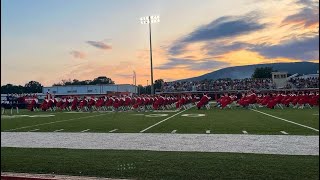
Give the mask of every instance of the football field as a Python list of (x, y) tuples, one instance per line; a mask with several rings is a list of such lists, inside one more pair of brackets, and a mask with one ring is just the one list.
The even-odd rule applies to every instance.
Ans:
[[(24, 110), (19, 112), (19, 114), (14, 113), (13, 115), (5, 114), (1, 116), (1, 132), (88, 132), (111, 133), (175, 133), (208, 134), (243, 134), (276, 135), (286, 134), (295, 135), (319, 135), (319, 112), (318, 108), (308, 109), (295, 109), (291, 108), (283, 109), (268, 109), (264, 108), (252, 109), (235, 108), (233, 109), (220, 109), (214, 108), (207, 110), (198, 110), (195, 108), (185, 110), (175, 111), (139, 112), (54, 112), (49, 111), (45, 112), (31, 112)], [(4, 113), (11, 113), (9, 111)]]
[[(208, 110), (200, 110), (194, 108), (168, 111), (146, 112), (71, 112), (43, 111), (33, 112), (22, 110), (12, 115), (8, 109), (1, 117), (1, 131), (5, 137), (15, 136), (16, 132), (26, 136), (40, 138), (27, 141), (36, 144), (40, 143), (49, 145), (57, 144), (71, 138), (67, 135), (76, 136), (77, 142), (70, 142), (71, 147), (76, 143), (82, 143), (100, 135), (108, 135), (109, 139), (90, 143), (92, 147), (103, 145), (109, 147), (118, 142), (117, 148), (139, 143), (140, 147), (144, 145), (152, 147), (140, 150), (109, 148), (101, 149), (97, 148), (89, 149), (58, 147), (49, 147), (43, 148), (28, 146), (6, 146), (1, 148), (1, 168), (3, 172), (13, 172), (59, 174), (85, 176), (93, 176), (113, 178), (154, 179), (304, 179), (319, 179), (319, 161), (318, 150), (315, 154), (297, 155), (289, 153), (297, 150), (308, 151), (307, 146), (318, 147), (318, 144), (304, 139), (317, 139), (319, 135), (319, 112), (318, 107), (311, 109), (295, 109), (291, 108), (279, 109), (268, 109), (264, 108), (248, 109), (234, 107), (233, 109), (220, 109), (212, 107)], [(172, 146), (171, 141), (176, 146), (180, 145), (193, 148), (193, 140), (189, 143), (190, 138), (195, 140), (194, 145), (198, 148), (221, 148), (231, 149), (236, 148), (230, 145), (225, 146), (230, 140), (239, 145), (240, 151), (198, 151), (194, 152), (181, 150), (178, 146), (176, 151), (166, 150)], [(269, 144), (265, 151), (276, 151), (281, 150), (285, 154), (277, 153), (273, 154), (263, 153), (238, 153), (247, 147), (255, 151), (260, 148), (260, 152), (264, 150), (260, 142)], [(230, 135), (231, 139), (221, 139), (217, 145), (208, 141), (211, 137), (226, 136)], [(153, 137), (169, 137), (166, 139), (152, 139), (156, 143), (146, 142)], [(161, 148), (165, 150), (152, 150), (155, 143)], [(284, 143), (292, 142), (288, 149)], [(251, 139), (252, 144), (246, 143), (246, 139)], [(15, 139), (13, 143), (22, 141)], [(50, 143), (53, 138), (57, 141)], [(285, 142), (278, 144), (274, 142)], [(135, 138), (130, 138), (131, 134)]]

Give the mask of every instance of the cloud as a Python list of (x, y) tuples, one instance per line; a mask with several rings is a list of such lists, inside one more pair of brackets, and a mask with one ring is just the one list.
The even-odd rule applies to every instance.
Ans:
[(309, 0), (297, 0), (296, 3), (302, 6), (296, 14), (293, 14), (288, 16), (282, 21), (282, 25), (294, 24), (303, 25), (305, 28), (313, 26), (319, 24), (319, 1)]
[(297, 0), (296, 3), (299, 4), (303, 5), (307, 7), (312, 7), (317, 6), (317, 5), (319, 2), (319, 0)]
[(286, 17), (282, 22), (283, 25), (292, 24), (299, 24), (304, 25), (305, 29), (307, 27), (315, 26), (313, 25), (319, 24), (319, 10), (317, 9), (307, 8), (303, 8), (297, 13)]
[(274, 45), (268, 45), (266, 44), (257, 46), (251, 49), (254, 51), (258, 52), (262, 55), (268, 58), (279, 58), (279, 57), (295, 59), (304, 60), (308, 61), (311, 60), (319, 59), (319, 35), (315, 35), (317, 36), (296, 39), (298, 38), (296, 38), (289, 40), (283, 41), (278, 44)]
[(231, 37), (243, 34), (247, 34), (247, 33), (261, 29), (262, 29), (266, 26), (263, 24), (259, 24), (257, 21), (257, 17), (255, 17), (250, 14), (248, 15), (242, 16), (236, 17), (238, 16), (225, 16), (217, 19), (208, 24), (198, 28), (182, 40), (182, 42), (195, 42), (211, 40), (215, 40), (220, 38)]
[(107, 50), (112, 49), (112, 46), (108, 45), (103, 42), (97, 41), (87, 41), (87, 43), (95, 47), (100, 49)]
[(178, 41), (176, 41), (176, 43), (175, 41), (171, 47), (170, 47), (168, 51), (170, 53), (168, 54), (174, 55), (178, 55), (183, 53), (184, 52), (186, 51), (184, 50), (187, 44), (187, 43), (182, 42)]
[(192, 32), (186, 36), (173, 43), (168, 52), (172, 55), (177, 55), (182, 53), (187, 44), (196, 42), (200, 42), (212, 40), (216, 40), (224, 38), (229, 38), (241, 35), (260, 30), (266, 27), (266, 24), (262, 24), (258, 22), (260, 16), (257, 12), (253, 12), (240, 16), (224, 16), (214, 20), (208, 24), (202, 26), (196, 29)]
[(75, 50), (71, 51), (70, 53), (74, 58), (85, 59), (86, 58), (86, 54), (83, 52)]
[(197, 57), (195, 56), (185, 56), (184, 58), (189, 59), (193, 59)]
[(224, 66), (228, 65), (228, 63), (219, 61), (209, 60), (211, 59), (197, 60), (185, 59), (175, 58), (171, 58), (168, 62), (157, 67), (154, 68), (156, 69), (165, 70), (172, 69), (180, 67), (183, 67), (188, 70), (194, 70), (192, 71), (199, 70), (210, 70), (218, 68)]

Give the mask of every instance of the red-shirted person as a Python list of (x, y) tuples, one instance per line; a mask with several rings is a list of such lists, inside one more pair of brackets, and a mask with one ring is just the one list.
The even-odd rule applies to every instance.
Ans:
[(200, 100), (197, 104), (198, 111), (199, 110), (201, 110), (199, 109), (203, 107), (209, 102), (210, 98), (206, 95), (208, 94), (204, 94)]
[(230, 97), (227, 93), (225, 93), (225, 97), (224, 95), (221, 99), (220, 97), (220, 102), (221, 108), (224, 108), (232, 102), (231, 98)]

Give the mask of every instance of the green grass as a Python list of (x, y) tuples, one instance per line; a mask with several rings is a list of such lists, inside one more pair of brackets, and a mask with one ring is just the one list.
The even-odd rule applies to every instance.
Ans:
[(306, 125), (314, 128), (319, 129), (319, 111), (318, 107), (313, 108), (315, 109), (290, 109), (290, 111), (286, 110), (284, 111), (280, 109), (264, 109), (260, 111), (279, 117), (289, 120)]
[(81, 150), (59, 149), (31, 149), (9, 148), (1, 148), (1, 171), (6, 172), (48, 173), (73, 175), (106, 177), (125, 178), (152, 179), (291, 179), (295, 179), (299, 180), (306, 179), (319, 179), (319, 156), (297, 156), (275, 155), (242, 154), (232, 153), (206, 153), (184, 152), (166, 152), (144, 151), (103, 150)]
[[(198, 110), (193, 108), (175, 116), (160, 124), (146, 131), (150, 133), (169, 133), (176, 129), (178, 133), (197, 133), (204, 134), (208, 129), (214, 134), (241, 134), (246, 131), (250, 134), (276, 134), (283, 134), (279, 131), (285, 131), (290, 134), (295, 135), (318, 135), (319, 132), (264, 115), (250, 110), (241, 108), (227, 109), (222, 110), (215, 108), (208, 110)], [(39, 132), (52, 132), (58, 129), (64, 129), (63, 132), (79, 132), (87, 129), (91, 129), (87, 132), (109, 132), (110, 130), (117, 129), (116, 133), (136, 133), (156, 123), (177, 113), (178, 112), (147, 112), (143, 113), (131, 112), (90, 113), (80, 113), (48, 112), (36, 112), (22, 111), (18, 114), (34, 115), (45, 114), (51, 114), (56, 116), (50, 117), (27, 117), (11, 118), (1, 117), (1, 131), (18, 131), (24, 132), (39, 128)], [(319, 116), (313, 114), (319, 114), (318, 108), (310, 109), (272, 109), (261, 108), (257, 110), (314, 128), (319, 130)], [(183, 114), (205, 114), (205, 117), (184, 117)], [(164, 117), (146, 117), (151, 114), (168, 114)], [(31, 127), (14, 130), (10, 129), (20, 128), (26, 126), (31, 126)], [(55, 122), (55, 123), (34, 126), (41, 124)]]
[[(170, 132), (177, 129), (177, 133), (205, 133), (206, 130), (211, 130), (211, 133), (220, 134), (241, 134), (243, 130), (247, 131), (250, 134), (281, 134), (281, 131), (285, 131), (290, 134), (303, 135), (317, 135), (320, 133), (315, 131), (283, 121), (250, 110), (236, 108), (238, 109), (224, 109), (198, 110), (194, 109), (186, 111), (185, 113), (196, 114), (194, 113), (203, 114), (206, 116), (194, 118), (190, 117), (177, 116), (173, 119), (171, 119), (145, 132), (150, 132), (165, 133)], [(319, 117), (311, 114), (319, 113), (317, 109), (307, 110), (295, 110), (290, 109), (280, 110), (268, 110), (263, 108), (258, 110), (263, 112), (284, 118), (291, 121), (310, 126), (317, 129), (319, 128)]]
[[(19, 113), (21, 114), (33, 115), (44, 114), (52, 114), (56, 116), (50, 117), (35, 117), (33, 118), (29, 117), (9, 118), (1, 118), (1, 131), (2, 131), (29, 126), (31, 127), (14, 130), (13, 131), (26, 132), (35, 129), (40, 129), (39, 133), (40, 132), (52, 132), (58, 129), (64, 129), (64, 132), (79, 132), (86, 129), (90, 129), (90, 132), (108, 132), (114, 129), (120, 129), (116, 132), (138, 132), (143, 129), (154, 124), (163, 119), (162, 117), (147, 117), (144, 115), (153, 114), (158, 114), (150, 112), (148, 113), (143, 113), (143, 115), (136, 115), (142, 113), (132, 112), (121, 112), (99, 113), (82, 113), (46, 112), (31, 112), (26, 113)], [(51, 122), (56, 122), (56, 123), (49, 124), (43, 124)], [(173, 113), (167, 112), (168, 116), (169, 116)], [(45, 125), (38, 126), (34, 126), (41, 124)]]

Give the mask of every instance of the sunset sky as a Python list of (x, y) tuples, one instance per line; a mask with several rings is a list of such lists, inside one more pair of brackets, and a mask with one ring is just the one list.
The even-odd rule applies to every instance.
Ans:
[(111, 78), (118, 84), (131, 84), (133, 71), (136, 71), (138, 84), (146, 85), (150, 75), (149, 38), (148, 26), (140, 23), (139, 18), (148, 15), (160, 15), (160, 23), (152, 25), (154, 80), (161, 78), (168, 81), (196, 76), (226, 67), (251, 64), (302, 61), (319, 62), (319, 1), (304, 0), (156, 0), (1, 0), (1, 86), (8, 83), (25, 85), (29, 80), (36, 80), (47, 87), (64, 79), (77, 79), (81, 80), (92, 79), (98, 76), (106, 76)]

